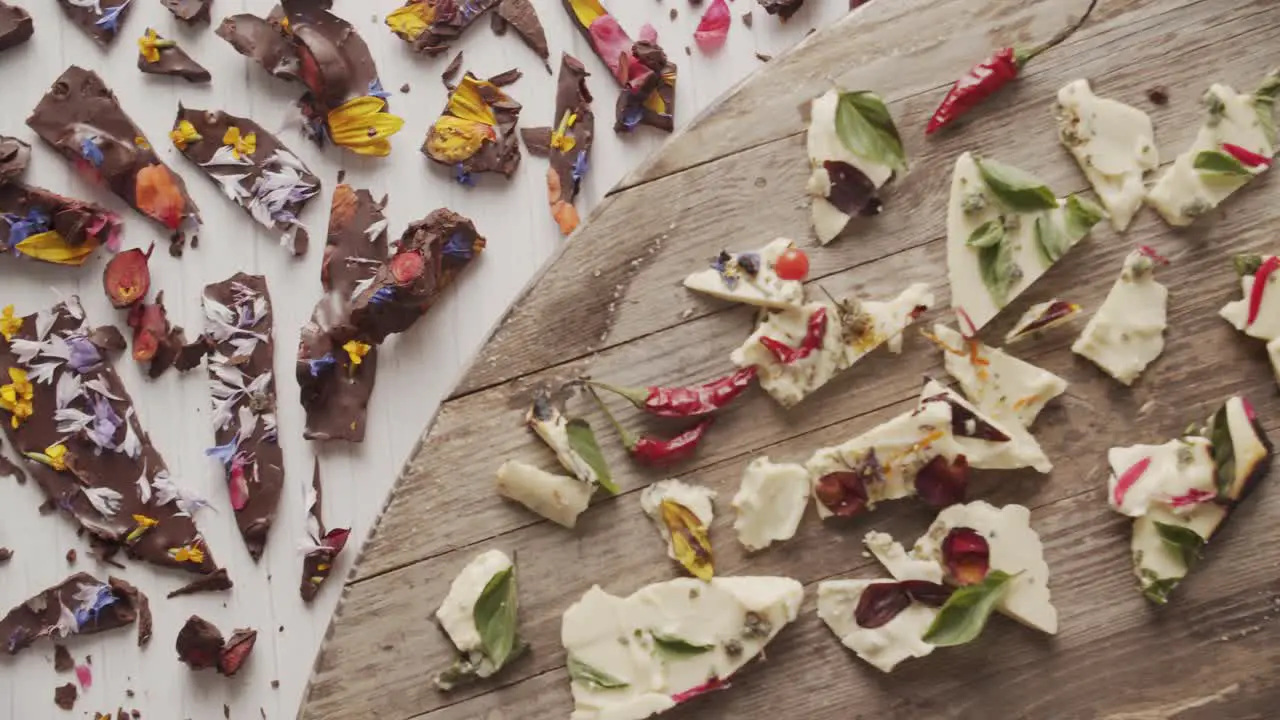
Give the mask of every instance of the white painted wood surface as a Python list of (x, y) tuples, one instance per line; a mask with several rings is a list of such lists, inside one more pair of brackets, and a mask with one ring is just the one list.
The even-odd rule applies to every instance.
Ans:
[[(158, 246), (152, 262), (153, 288), (164, 291), (172, 322), (199, 329), (201, 288), (243, 270), (266, 275), (275, 303), (281, 434), (286, 464), (286, 491), (266, 553), (256, 567), (245, 551), (226, 498), (220, 467), (203, 455), (212, 439), (204, 371), (149, 380), (127, 356), (117, 362), (143, 422), (179, 482), (211, 499), (217, 509), (196, 518), (218, 559), (237, 583), (231, 593), (166, 600), (163, 596), (189, 579), (132, 564), (119, 574), (150, 594), (156, 633), (150, 647), (139, 651), (129, 630), (68, 641), (77, 662), (92, 655), (93, 683), (69, 714), (53, 707), (53, 689), (74, 677), (54, 673), (52, 645), (43, 642), (15, 658), (0, 655), (0, 718), (88, 717), (124, 706), (160, 720), (215, 720), (228, 705), (231, 719), (293, 718), (346, 572), (413, 444), (493, 325), (562, 240), (548, 214), (542, 159), (528, 157), (513, 180), (481, 176), (478, 188), (463, 188), (416, 150), (447, 98), (439, 76), (451, 57), (418, 58), (381, 23), (398, 0), (335, 0), (335, 10), (356, 25), (372, 46), (395, 111), (407, 120), (390, 158), (368, 161), (332, 148), (320, 152), (295, 130), (297, 87), (275, 80), (215, 36), (212, 29), (226, 15), (246, 11), (266, 15), (274, 0), (215, 0), (213, 26), (184, 27), (155, 0), (138, 0), (114, 46), (105, 52), (64, 19), (54, 0), (18, 0), (35, 18), (36, 34), (30, 43), (0, 55), (0, 134), (17, 135), (36, 146), (27, 182), (106, 205), (126, 218), (124, 247)], [(319, 295), (319, 266), (330, 196), (339, 169), (352, 185), (391, 195), (388, 211), (393, 239), (405, 225), (444, 205), (472, 218), (489, 241), (488, 251), (437, 307), (411, 331), (386, 343), (364, 445), (315, 445), (302, 440), (303, 415), (291, 369), (299, 331)], [(102, 73), (125, 108), (175, 170), (184, 176), (206, 222), (198, 248), (174, 260), (161, 233), (106, 191), (86, 185), (26, 128), (24, 120), (53, 80), (71, 63)], [(166, 139), (179, 103), (245, 115), (272, 129), (324, 179), (324, 192), (302, 217), (313, 230), (312, 252), (296, 261), (176, 152)], [(613, 0), (608, 6), (633, 35), (649, 21), (679, 68), (677, 124), (682, 125), (762, 64), (754, 54), (776, 55), (847, 11), (846, 0), (814, 0), (784, 25), (749, 0), (731, 2), (734, 19), (725, 48), (705, 56), (691, 37), (706, 2), (695, 8), (685, 0)], [(79, 569), (105, 577), (114, 569), (96, 564), (69, 519), (34, 512), (43, 499), (37, 487), (0, 479), (0, 544), (16, 554), (0, 571), (0, 613)], [(666, 138), (648, 129), (622, 138), (609, 131), (617, 89), (565, 15), (559, 0), (534, 0), (547, 31), (554, 61), (563, 50), (586, 62), (601, 128), (579, 206), (585, 212)], [(58, 293), (80, 295), (93, 324), (124, 323), (123, 314), (112, 310), (101, 291), (102, 253), (79, 270), (0, 260), (0, 306), (13, 302), (22, 315), (53, 304)], [(499, 38), (480, 21), (454, 47), (465, 51), (464, 69), (483, 77), (518, 66), (526, 75), (508, 91), (524, 105), (523, 126), (552, 124), (554, 80), (512, 31)], [(352, 526), (354, 536), (332, 581), (309, 607), (298, 596), (304, 514), (302, 495), (315, 453), (321, 460), (328, 526)], [(250, 626), (261, 632), (254, 656), (237, 678), (191, 673), (175, 659), (176, 631), (192, 612), (229, 631)], [(178, 42), (215, 77), (206, 87), (138, 72), (135, 40), (149, 26)], [(62, 558), (73, 547), (81, 558), (71, 567)], [(755, 13), (752, 29), (740, 20), (746, 11)], [(759, 111), (796, 113), (792, 106)]]

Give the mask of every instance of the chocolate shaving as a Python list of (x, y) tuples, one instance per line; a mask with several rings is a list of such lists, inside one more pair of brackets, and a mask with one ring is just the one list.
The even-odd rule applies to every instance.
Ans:
[[(457, 181), (467, 183), (473, 173), (496, 172), (510, 178), (518, 167), (520, 160), (519, 143), (515, 132), (522, 106), (492, 82), (479, 79), (467, 72), (453, 93), (475, 94), (493, 113), (497, 121), (493, 137), (486, 137), (470, 156), (460, 157), (454, 144), (455, 130), (451, 126), (442, 130), (441, 120), (432, 125), (422, 146), (422, 152), (434, 161), (453, 170)], [(442, 112), (442, 118), (451, 117), (452, 98)]]
[(6, 564), (13, 556), (14, 552), (10, 549), (6, 547), (0, 547), (0, 565)]
[(22, 44), (31, 38), (34, 32), (34, 25), (30, 14), (22, 8), (0, 1), (0, 52), (7, 50)]
[(520, 132), (526, 149), (531, 154), (540, 157), (549, 157), (551, 150), (550, 144), (553, 128), (545, 127), (522, 128)]
[(108, 47), (119, 33), (120, 28), (132, 9), (136, 0), (103, 0), (92, 5), (74, 4), (69, 0), (57, 0), (64, 13), (77, 27), (88, 35), (102, 47)]
[(78, 696), (78, 691), (74, 683), (68, 683), (55, 689), (54, 701), (57, 707), (64, 710), (69, 711), (73, 709)]
[(207, 23), (211, 22), (210, 13), (213, 0), (161, 0), (162, 4), (178, 19), (191, 23)]
[(59, 643), (54, 643), (54, 668), (56, 673), (64, 673), (72, 671), (75, 665), (75, 661), (66, 646)]
[(523, 76), (522, 72), (517, 68), (513, 68), (509, 70), (490, 77), (488, 82), (498, 87), (505, 87), (515, 83)]
[(749, 10), (741, 16), (742, 23), (747, 27), (750, 28), (753, 26), (753, 13)]
[(229, 590), (235, 585), (225, 569), (220, 568), (213, 574), (199, 578), (167, 594), (168, 599), (207, 592), (219, 592)]
[(784, 22), (789, 19), (803, 6), (805, 0), (757, 0), (769, 15), (777, 15)]
[[(155, 62), (148, 60), (146, 56), (140, 52), (137, 63), (138, 68), (142, 73), (150, 74), (180, 77), (192, 83), (203, 83), (211, 81), (211, 75), (209, 71), (193, 59), (180, 47), (175, 44), (168, 47), (158, 48), (159, 57)], [(165, 41), (164, 37), (159, 37), (159, 41)], [(148, 28), (148, 35), (152, 29)]]
[(529, 0), (501, 0), (496, 12), (492, 17), (499, 18), (514, 28), (523, 41), (545, 62), (549, 57), (549, 47), (543, 26), (539, 19), (533, 3)]
[(47, 589), (13, 608), (0, 621), (0, 639), (6, 643), (4, 649), (9, 655), (16, 655), (42, 637), (64, 638), (70, 634), (91, 635), (128, 626), (134, 623), (138, 616), (137, 606), (139, 594), (126, 592), (117, 586), (118, 580), (111, 578), (109, 584), (101, 582), (87, 573), (75, 573), (57, 585)]
[(459, 51), (453, 58), (442, 73), (441, 78), (446, 88), (451, 92), (453, 91), (455, 86), (453, 82), (461, 68), (463, 60), (463, 51)]
[(298, 81), (301, 62), (291, 40), (283, 32), (278, 21), (274, 22), (249, 14), (237, 14), (225, 18), (216, 31), (217, 35), (232, 45), (234, 49), (242, 55), (254, 60), (275, 77), (288, 81)]

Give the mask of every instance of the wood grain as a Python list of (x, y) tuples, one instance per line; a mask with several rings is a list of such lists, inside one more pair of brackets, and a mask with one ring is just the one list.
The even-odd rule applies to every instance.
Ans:
[[(760, 107), (795, 108), (829, 66), (903, 80), (892, 110), (906, 132), (914, 170), (897, 182), (885, 212), (851, 237), (812, 253), (814, 282), (835, 293), (889, 296), (911, 282), (929, 282), (939, 299), (933, 319), (947, 306), (942, 220), (952, 160), (962, 150), (975, 149), (1036, 173), (1063, 195), (1086, 184), (1056, 140), (1051, 104), (1057, 88), (1074, 77), (1090, 77), (1099, 93), (1152, 110), (1163, 158), (1170, 160), (1191, 138), (1202, 118), (1197, 97), (1214, 80), (1248, 88), (1280, 61), (1280, 9), (1267, 2), (1159, 0), (1102, 4), (1098, 18), (964, 130), (925, 144), (918, 130), (938, 99), (925, 91), (990, 48), (992, 36), (1035, 39), (1060, 22), (1061, 3), (987, 2), (900, 3), (917, 32), (922, 16), (959, 35), (955, 44), (918, 44), (893, 3), (874, 3), (769, 67), (669, 144), (637, 181), (612, 194), (510, 312), (411, 457), (348, 585), (316, 668), (302, 718), (341, 719), (357, 706), (372, 717), (507, 720), (564, 717), (571, 706), (559, 640), (559, 615), (593, 583), (618, 594), (677, 575), (648, 519), (639, 511), (638, 490), (663, 474), (634, 469), (613, 442), (605, 447), (623, 493), (598, 499), (573, 533), (541, 520), (492, 493), (492, 472), (507, 457), (553, 468), (549, 453), (522, 426), (532, 388), (587, 374), (625, 384), (684, 383), (719, 375), (753, 323), (751, 310), (695, 298), (676, 286), (686, 272), (725, 245), (757, 245), (776, 235), (807, 236), (806, 165), (798, 120), (763, 118)], [(1058, 295), (1097, 308), (1134, 244), (1152, 244), (1174, 262), (1158, 276), (1172, 290), (1167, 351), (1130, 390), (1068, 351), (1072, 331), (1057, 331), (1015, 352), (1069, 379), (1072, 387), (1040, 419), (1035, 433), (1057, 466), (1052, 474), (987, 473), (972, 495), (994, 503), (1026, 503), (1045, 542), (1064, 632), (1052, 640), (1000, 621), (976, 645), (937, 653), (885, 677), (846, 652), (813, 614), (812, 592), (799, 621), (770, 647), (768, 665), (747, 670), (730, 691), (695, 702), (670, 717), (988, 717), (1013, 718), (1264, 717), (1280, 688), (1269, 668), (1280, 659), (1268, 621), (1280, 608), (1280, 581), (1256, 568), (1275, 566), (1274, 553), (1256, 539), (1280, 517), (1275, 490), (1258, 492), (1168, 608), (1155, 613), (1138, 594), (1128, 560), (1127, 523), (1104, 506), (1105, 452), (1109, 445), (1164, 441), (1238, 391), (1249, 395), (1270, 428), (1280, 427), (1280, 403), (1261, 345), (1244, 340), (1215, 313), (1239, 292), (1229, 255), (1271, 248), (1276, 180), (1264, 176), (1214, 217), (1188, 231), (1172, 232), (1148, 211), (1121, 237), (1102, 226), (990, 329), (997, 338), (1026, 304)], [(892, 503), (844, 527), (807, 518), (793, 541), (749, 557), (736, 542), (728, 504), (745, 463), (759, 454), (800, 461), (817, 447), (846, 439), (911, 406), (925, 373), (943, 377), (939, 353), (912, 332), (901, 357), (878, 352), (788, 413), (754, 390), (723, 415), (697, 458), (673, 473), (720, 492), (713, 534), (719, 574), (787, 574), (809, 584), (837, 575), (883, 576), (861, 552), (859, 537), (873, 526), (910, 542), (929, 523), (929, 512), (914, 502)], [(522, 632), (535, 650), (488, 683), (442, 696), (428, 682), (452, 651), (430, 618), (458, 569), (490, 547), (519, 553)], [(1156, 83), (1172, 88), (1174, 103), (1154, 110), (1143, 96)], [(601, 417), (579, 402), (572, 407), (603, 430)]]

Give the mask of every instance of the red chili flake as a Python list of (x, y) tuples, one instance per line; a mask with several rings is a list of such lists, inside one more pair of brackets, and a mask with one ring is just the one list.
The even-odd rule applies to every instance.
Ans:
[(973, 528), (958, 527), (951, 530), (942, 542), (942, 559), (948, 575), (957, 585), (965, 586), (981, 583), (990, 571), (990, 548), (987, 539)]
[(910, 607), (912, 600), (901, 583), (887, 582), (868, 585), (862, 593), (854, 612), (854, 620), (860, 627), (871, 629), (882, 627), (890, 622), (903, 611)]
[(1115, 506), (1121, 506), (1127, 493), (1132, 487), (1143, 475), (1152, 463), (1152, 459), (1149, 456), (1140, 460), (1123, 472), (1118, 479), (1113, 496)]
[(1228, 154), (1246, 166), (1252, 168), (1262, 167), (1267, 169), (1272, 163), (1272, 159), (1262, 155), (1253, 152), (1240, 146), (1228, 143), (1223, 143), (1221, 147)]
[(674, 694), (670, 697), (677, 704), (683, 703), (697, 697), (711, 692), (728, 688), (729, 684), (718, 677), (713, 677), (705, 683), (685, 691)]
[(1246, 398), (1242, 397), (1240, 398), (1242, 406), (1247, 418), (1251, 422), (1255, 422), (1257, 418), (1255, 411), (1251, 403)]
[(938, 608), (944, 605), (954, 592), (954, 589), (938, 583), (920, 580), (908, 580), (901, 583), (903, 591), (915, 602), (931, 607)]
[(425, 268), (425, 260), (422, 254), (416, 251), (407, 251), (398, 254), (391, 259), (388, 266), (394, 280), (400, 285), (408, 285), (423, 275)]
[(855, 516), (866, 509), (868, 502), (868, 496), (863, 475), (853, 471), (842, 471), (824, 475), (818, 482), (815, 493), (820, 502), (838, 517), (846, 518)]
[(766, 336), (760, 338), (759, 342), (775, 356), (779, 363), (786, 364), (791, 364), (807, 357), (817, 350), (821, 348), (825, 338), (827, 327), (827, 309), (823, 307), (815, 311), (808, 319), (806, 333), (799, 347), (793, 348), (780, 341)]
[(1217, 496), (1216, 492), (1202, 490), (1193, 488), (1183, 495), (1174, 496), (1169, 499), (1169, 504), (1176, 509), (1188, 507), (1213, 501)]
[(249, 629), (238, 629), (224, 645), (218, 659), (217, 669), (220, 674), (231, 677), (237, 673), (253, 649), (256, 642), (257, 631)]
[(144, 299), (149, 292), (151, 281), (148, 264), (150, 256), (154, 249), (154, 242), (145, 252), (138, 249), (132, 249), (118, 254), (111, 259), (105, 268), (103, 277), (104, 289), (113, 306), (118, 309), (129, 307)]
[(1160, 254), (1153, 248), (1147, 245), (1143, 245), (1138, 247), (1138, 250), (1141, 254), (1162, 265), (1170, 265), (1169, 260)]
[(957, 306), (955, 309), (958, 319), (968, 326), (968, 332), (961, 331), (964, 337), (969, 338), (976, 336), (978, 333), (978, 329), (967, 312), (963, 307)]
[(1254, 275), (1254, 282), (1251, 288), (1246, 326), (1251, 326), (1257, 319), (1270, 276), (1280, 267), (1280, 257), (1270, 256), (1263, 261)]
[(964, 502), (969, 478), (969, 466), (965, 455), (958, 455), (953, 462), (948, 462), (944, 456), (940, 455), (935, 457), (919, 470), (915, 479), (915, 488), (918, 496), (928, 505), (937, 509)]

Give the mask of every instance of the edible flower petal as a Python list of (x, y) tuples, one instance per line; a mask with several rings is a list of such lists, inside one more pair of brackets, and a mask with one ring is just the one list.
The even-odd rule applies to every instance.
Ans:
[(181, 120), (176, 128), (170, 132), (170, 137), (174, 145), (180, 150), (185, 150), (190, 143), (203, 140), (203, 136), (199, 134), (193, 124), (187, 120)]
[(61, 444), (57, 444), (49, 446), (45, 449), (44, 453), (28, 452), (24, 453), (25, 457), (41, 463), (57, 471), (61, 472), (67, 469), (66, 457), (67, 453), (67, 448)]
[(576, 122), (577, 118), (576, 113), (566, 110), (560, 121), (558, 126), (551, 136), (549, 144), (551, 148), (567, 154), (575, 147), (576, 141), (568, 132)]
[(390, 154), (391, 147), (387, 138), (399, 132), (404, 123), (403, 118), (384, 112), (386, 101), (369, 95), (352, 99), (327, 114), (329, 133), (334, 143), (361, 155), (385, 157)]
[(697, 515), (683, 505), (667, 497), (661, 502), (660, 515), (669, 533), (671, 546), (676, 558), (686, 570), (699, 579), (710, 581), (714, 574), (712, 550), (707, 529)]
[(153, 28), (148, 28), (144, 36), (140, 37), (137, 42), (140, 53), (145, 60), (150, 63), (158, 63), (160, 60), (160, 50), (175, 47), (177, 43), (171, 40), (161, 39)]
[(446, 162), (458, 163), (471, 158), (482, 148), (485, 142), (496, 139), (496, 134), (491, 126), (450, 115), (443, 115), (433, 124), (427, 140), (427, 151), (430, 156)]
[(372, 347), (368, 344), (355, 340), (351, 340), (343, 345), (343, 350), (347, 352), (352, 367), (358, 366), (363, 363), (363, 359), (370, 351)]
[(178, 230), (181, 225), (186, 202), (170, 171), (162, 164), (153, 164), (139, 170), (136, 176), (135, 203), (144, 213), (161, 222), (171, 230)]
[(980, 584), (986, 577), (990, 569), (990, 547), (985, 537), (975, 530), (964, 527), (952, 528), (944, 539), (941, 547), (943, 563), (948, 577), (956, 584), (963, 586)]
[(87, 243), (77, 246), (71, 246), (59, 232), (52, 230), (27, 237), (15, 246), (16, 251), (31, 258), (60, 265), (81, 266), (97, 246)]
[(315, 378), (319, 377), (322, 373), (336, 365), (336, 360), (330, 352), (316, 359), (308, 360), (308, 369), (311, 377)]
[(171, 548), (168, 552), (171, 558), (178, 562), (189, 562), (193, 564), (203, 564), (205, 557), (202, 549), (193, 545), (186, 545), (178, 548)]
[(125, 0), (120, 5), (107, 9), (95, 23), (95, 26), (102, 28), (103, 30), (115, 34), (119, 29), (120, 17), (124, 10), (128, 7), (132, 0)]
[(4, 307), (0, 314), (0, 333), (7, 342), (12, 340), (14, 335), (20, 331), (23, 325), (23, 319), (19, 317), (15, 317), (15, 309), (14, 305), (10, 304)]
[(159, 524), (158, 520), (144, 515), (134, 514), (132, 518), (136, 524), (135, 528), (130, 532), (126, 538), (126, 543), (131, 544), (135, 542), (139, 539), (149, 530)]
[(915, 479), (915, 488), (920, 498), (931, 507), (942, 508), (963, 502), (965, 498), (969, 476), (969, 465), (964, 455), (958, 455), (950, 463), (943, 455), (938, 455), (921, 468)]
[(695, 40), (700, 48), (705, 52), (717, 49), (724, 45), (731, 25), (731, 16), (726, 0), (714, 0), (701, 19), (694, 34)]
[(256, 133), (250, 133), (242, 136), (241, 132), (238, 127), (233, 126), (228, 128), (223, 138), (223, 144), (231, 148), (233, 157), (240, 159), (244, 156), (252, 156), (256, 150)]
[(11, 426), (15, 429), (20, 428), (21, 423), (33, 414), (33, 405), (34, 389), (25, 370), (12, 366), (8, 371), (11, 382), (0, 387), (0, 409), (6, 410), (11, 413)]
[(416, 0), (387, 14), (385, 24), (395, 33), (402, 38), (410, 42), (415, 41), (427, 30), (436, 17), (435, 5), (427, 0)]

